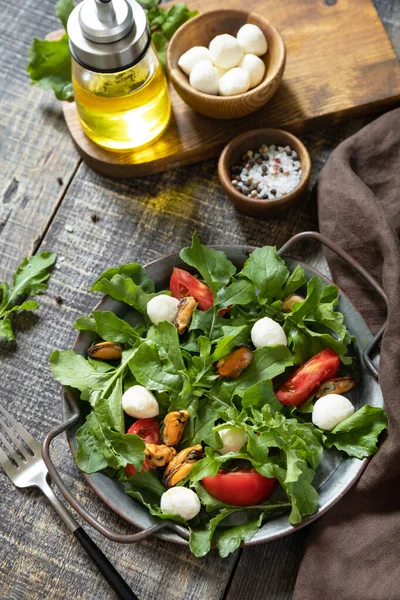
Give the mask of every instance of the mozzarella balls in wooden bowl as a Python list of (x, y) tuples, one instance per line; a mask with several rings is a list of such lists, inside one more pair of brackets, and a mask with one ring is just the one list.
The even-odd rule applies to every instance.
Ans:
[(278, 32), (268, 21), (258, 14), (237, 10), (218, 10), (204, 13), (190, 20), (175, 33), (169, 44), (167, 52), (167, 67), (170, 79), (176, 90), (183, 100), (196, 111), (206, 116), (218, 119), (238, 118), (254, 112), (266, 103), (276, 91), (281, 81), (284, 69), (286, 56), (285, 46), (282, 38)]

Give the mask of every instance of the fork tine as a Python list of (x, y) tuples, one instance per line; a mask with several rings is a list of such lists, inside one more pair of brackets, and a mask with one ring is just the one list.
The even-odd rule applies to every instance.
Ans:
[(14, 443), (18, 450), (25, 459), (25, 460), (29, 460), (32, 456), (24, 446), (14, 433), (11, 427), (7, 427), (7, 426), (4, 421), (0, 418), (0, 429), (3, 428), (3, 431), (8, 434), (8, 435)]
[(19, 466), (22, 461), (21, 457), (19, 457), (15, 450), (9, 443), (0, 431), (0, 440), (5, 448), (9, 451), (9, 455), (8, 458), (10, 458)]
[(4, 451), (0, 448), (0, 463), (1, 467), (5, 470), (6, 474), (11, 478), (12, 478), (16, 467), (14, 466), (7, 456)]
[(20, 436), (32, 450), (34, 452), (38, 445), (39, 444), (36, 439), (32, 437), (26, 429), (8, 413), (4, 407), (0, 403), (0, 410), (3, 414), (6, 419), (12, 424)]

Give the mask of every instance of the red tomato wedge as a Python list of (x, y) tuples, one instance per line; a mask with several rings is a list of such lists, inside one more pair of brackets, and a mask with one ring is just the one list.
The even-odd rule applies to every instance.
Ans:
[(199, 309), (203, 311), (209, 310), (213, 306), (214, 301), (212, 292), (208, 286), (197, 279), (192, 275), (186, 271), (178, 268), (174, 268), (170, 281), (170, 289), (172, 296), (180, 300), (185, 297), (190, 296), (194, 297), (198, 304)]
[(329, 349), (324, 349), (310, 359), (299, 368), (280, 386), (276, 392), (276, 396), (284, 405), (288, 406), (293, 405), (298, 406), (310, 397), (317, 390), (321, 383), (336, 376), (340, 366), (340, 357), (336, 353)]
[[(157, 444), (161, 444), (160, 429), (157, 419), (153, 418), (143, 418), (137, 420), (129, 429), (127, 433), (130, 434), (136, 434), (146, 443)], [(125, 466), (125, 472), (128, 477), (130, 477), (137, 473), (137, 469), (131, 464)], [(145, 458), (141, 472), (144, 472), (152, 468), (156, 468)]]
[(225, 469), (219, 469), (217, 475), (204, 477), (201, 481), (207, 492), (215, 498), (228, 504), (240, 506), (247, 506), (259, 504), (268, 499), (273, 493), (277, 484), (276, 478), (268, 478), (261, 475), (253, 468), (245, 468), (234, 471), (229, 471)]

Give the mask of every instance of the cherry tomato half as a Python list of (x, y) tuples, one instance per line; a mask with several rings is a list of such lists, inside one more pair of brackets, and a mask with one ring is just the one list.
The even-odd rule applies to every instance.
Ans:
[(199, 309), (203, 311), (209, 310), (214, 304), (213, 296), (212, 292), (208, 286), (197, 279), (192, 275), (186, 271), (178, 268), (174, 268), (170, 281), (170, 289), (172, 296), (180, 300), (186, 296), (190, 296), (194, 297), (198, 304)]
[(259, 504), (268, 499), (273, 493), (276, 487), (277, 482), (276, 478), (268, 478), (261, 475), (253, 468), (245, 468), (234, 471), (229, 471), (225, 469), (219, 469), (217, 475), (204, 477), (201, 481), (204, 487), (208, 493), (217, 499), (228, 504), (240, 506), (247, 506)]
[[(159, 424), (156, 418), (143, 418), (137, 420), (128, 430), (127, 434), (137, 434), (145, 443), (154, 444), (161, 444), (161, 441)], [(131, 464), (125, 466), (125, 472), (128, 477), (130, 477), (137, 473), (137, 469)], [(154, 467), (147, 458), (145, 460), (142, 467), (142, 473)]]
[(310, 397), (317, 390), (321, 383), (328, 379), (335, 377), (340, 367), (340, 358), (336, 353), (329, 349), (324, 349), (310, 359), (299, 368), (280, 386), (276, 392), (276, 396), (284, 405), (288, 406), (293, 405), (298, 406)]

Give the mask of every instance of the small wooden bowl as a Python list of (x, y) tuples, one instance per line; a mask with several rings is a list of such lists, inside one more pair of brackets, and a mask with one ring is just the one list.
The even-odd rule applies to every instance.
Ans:
[[(272, 216), (286, 211), (306, 195), (311, 172), (311, 161), (307, 149), (297, 137), (285, 131), (277, 129), (258, 129), (245, 132), (237, 136), (225, 147), (220, 156), (218, 164), (218, 172), (221, 183), (228, 196), (239, 210), (253, 216)], [(302, 171), (302, 175), (299, 185), (290, 193), (276, 200), (250, 198), (240, 192), (231, 184), (230, 167), (239, 163), (243, 154), (249, 150), (257, 151), (262, 144), (280, 146), (284, 147), (288, 145), (297, 152)]]
[[(239, 10), (217, 10), (201, 14), (182, 25), (173, 36), (168, 46), (166, 63), (169, 77), (178, 94), (193, 110), (206, 116), (218, 119), (227, 119), (240, 118), (257, 110), (271, 98), (278, 88), (282, 78), (286, 57), (285, 44), (279, 32), (264, 18), (260, 15)], [(182, 54), (194, 46), (204, 46), (208, 47), (210, 42), (215, 36), (226, 33), (236, 36), (239, 28), (247, 23), (256, 24), (263, 32), (268, 42), (268, 51), (262, 58), (266, 66), (266, 70), (263, 81), (259, 85), (245, 93), (229, 97), (215, 96), (197, 91), (190, 85), (188, 76), (178, 67), (178, 61)]]

